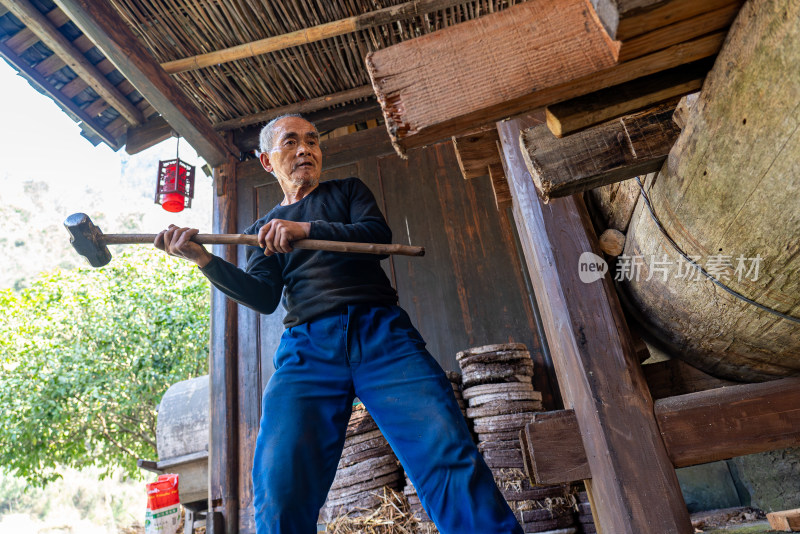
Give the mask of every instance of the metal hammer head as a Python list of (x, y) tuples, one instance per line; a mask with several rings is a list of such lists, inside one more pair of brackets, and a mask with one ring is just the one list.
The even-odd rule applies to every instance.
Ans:
[(111, 259), (111, 254), (107, 246), (102, 239), (102, 231), (96, 226), (92, 222), (88, 215), (81, 213), (76, 213), (71, 215), (65, 220), (64, 225), (71, 236), (70, 241), (73, 246), (78, 253), (86, 258), (93, 267), (101, 267), (109, 263)]

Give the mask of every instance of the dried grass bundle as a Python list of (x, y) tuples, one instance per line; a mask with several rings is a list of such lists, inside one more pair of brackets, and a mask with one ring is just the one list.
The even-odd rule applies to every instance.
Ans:
[(416, 534), (418, 530), (418, 522), (410, 513), (404, 495), (384, 486), (381, 498), (382, 504), (376, 509), (365, 509), (355, 510), (336, 518), (326, 525), (326, 533), (335, 534)]

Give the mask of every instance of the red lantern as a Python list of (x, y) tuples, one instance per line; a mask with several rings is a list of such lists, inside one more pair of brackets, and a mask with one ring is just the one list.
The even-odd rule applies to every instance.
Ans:
[(191, 207), (191, 201), (193, 197), (194, 185), (195, 167), (179, 159), (176, 153), (176, 159), (159, 161), (158, 176), (155, 197), (155, 203), (161, 205), (164, 210), (175, 213)]

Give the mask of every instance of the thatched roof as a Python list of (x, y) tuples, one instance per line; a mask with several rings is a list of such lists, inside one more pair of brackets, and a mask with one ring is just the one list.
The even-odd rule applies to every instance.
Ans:
[[(292, 104), (343, 93), (335, 105), (371, 98), (372, 92), (363, 59), (368, 52), (517, 4), (514, 0), (478, 0), (470, 2), (437, 2), (450, 7), (429, 12), (398, 16), (396, 20), (366, 27), (310, 43), (200, 68), (171, 74), (182, 90), (219, 131), (263, 122), (266, 112)], [(123, 144), (128, 127), (158, 114), (52, 0), (4, 0), (0, 6), (0, 53), (36, 86), (54, 98), (83, 128), (91, 141), (104, 141), (116, 149)], [(109, 0), (137, 36), (160, 64), (287, 34), (409, 3), (403, 0), (266, 0), (259, 2), (244, 0)], [(119, 112), (120, 105), (99, 94), (91, 81), (58, 56), (48, 39), (17, 11), (31, 5), (62, 35), (67, 38), (140, 113), (137, 122), (134, 109), (126, 115)], [(416, 2), (435, 7), (436, 2)]]

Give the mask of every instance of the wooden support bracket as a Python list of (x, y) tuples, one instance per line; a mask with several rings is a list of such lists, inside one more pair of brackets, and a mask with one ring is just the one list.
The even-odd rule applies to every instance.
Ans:
[[(671, 397), (656, 401), (654, 407), (656, 419), (673, 467), (683, 467), (800, 445), (800, 378), (787, 378), (771, 382), (754, 384), (742, 384)], [(591, 471), (580, 437), (579, 425), (574, 410), (539, 413), (525, 429), (528, 448), (522, 453), (530, 457), (526, 464), (532, 467), (531, 480), (538, 484), (557, 484), (591, 478)]]
[(679, 100), (673, 100), (650, 109), (613, 120), (561, 139), (554, 137), (547, 127), (536, 126), (525, 131), (520, 140), (524, 160), (542, 200), (546, 203), (552, 198), (563, 197), (659, 170), (681, 131), (671, 118)]
[(546, 206), (538, 198), (530, 175), (523, 162), (519, 141), (521, 131), (541, 121), (525, 116), (497, 124), (503, 149), (507, 175), (514, 199), (514, 215), (565, 404), (575, 412), (593, 481), (588, 487), (601, 529), (616, 534), (638, 534), (644, 532), (663, 532), (689, 534), (693, 532), (675, 472), (663, 442), (653, 412), (653, 405), (638, 360), (635, 347), (610, 278), (599, 265), (588, 277), (589, 269), (581, 270), (581, 264), (587, 265), (601, 254), (587, 211), (579, 195), (554, 200)]

